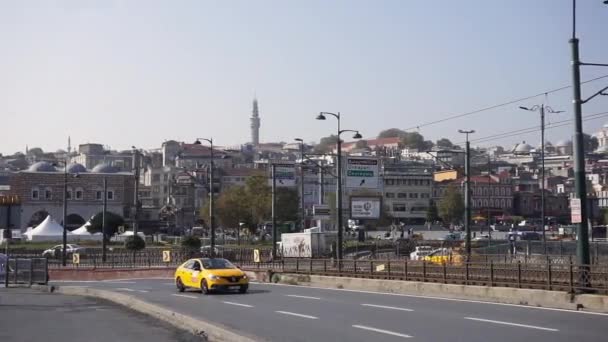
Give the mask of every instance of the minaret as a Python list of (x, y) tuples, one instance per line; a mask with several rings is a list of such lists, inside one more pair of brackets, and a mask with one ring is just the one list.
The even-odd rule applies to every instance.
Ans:
[(257, 98), (254, 98), (253, 102), (253, 106), (252, 117), (250, 118), (251, 126), (251, 142), (255, 148), (259, 145), (259, 137), (260, 119), (259, 114), (258, 103)]

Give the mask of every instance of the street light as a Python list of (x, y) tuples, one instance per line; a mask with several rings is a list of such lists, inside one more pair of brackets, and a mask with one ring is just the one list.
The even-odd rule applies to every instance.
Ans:
[(535, 105), (530, 108), (523, 106), (518, 107), (523, 110), (530, 111), (539, 111), (541, 119), (541, 211), (542, 233), (543, 249), (545, 256), (547, 253), (546, 237), (545, 226), (545, 140), (544, 136), (545, 126), (545, 112), (552, 113), (561, 113), (564, 111), (555, 111), (550, 107), (543, 104), (539, 105)]
[(319, 120), (326, 120), (326, 115), (334, 116), (337, 120), (337, 197), (337, 223), (338, 227), (337, 246), (337, 259), (342, 260), (343, 231), (342, 198), (342, 158), (341, 141), (340, 137), (342, 133), (351, 132), (355, 133), (352, 139), (361, 139), (362, 135), (356, 130), (341, 130), (340, 123), (340, 113), (320, 112), (316, 119)]
[(210, 182), (209, 189), (210, 187), (209, 197), (210, 224), (211, 232), (211, 237), (210, 241), (211, 257), (215, 257), (215, 229), (214, 206), (214, 160), (213, 139), (201, 138), (197, 138), (194, 144), (201, 145), (201, 139), (210, 143), (210, 155), (211, 159), (210, 168)]
[(471, 230), (470, 223), (471, 219), (470, 186), (470, 149), (469, 134), (475, 133), (475, 130), (458, 130), (458, 133), (465, 134), (466, 138), (465, 169), (465, 188), (464, 192), (465, 210), (465, 232), (466, 236), (465, 241), (465, 245), (467, 258), (467, 262), (470, 261), (471, 251)]
[(300, 226), (303, 232), (305, 228), (305, 214), (304, 191), (304, 144), (303, 139), (299, 138), (294, 138), (295, 141), (299, 142), (300, 148), (300, 156), (301, 160), (300, 165), (300, 171), (301, 175), (300, 184), (300, 203), (301, 215), (300, 220), (301, 218)]

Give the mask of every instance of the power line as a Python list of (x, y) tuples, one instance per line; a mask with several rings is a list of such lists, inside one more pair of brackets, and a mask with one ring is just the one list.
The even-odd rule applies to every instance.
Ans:
[[(419, 129), (419, 128), (437, 124), (440, 123), (467, 116), (494, 109), (514, 104), (520, 102), (535, 98), (536, 97), (556, 92), (567, 89), (573, 86), (569, 85), (565, 86), (529, 96), (490, 106), (468, 112), (457, 114), (433, 121), (428, 122), (405, 129), (406, 131)], [(596, 81), (601, 79), (608, 78), (608, 74), (581, 82), (581, 84), (584, 84)]]

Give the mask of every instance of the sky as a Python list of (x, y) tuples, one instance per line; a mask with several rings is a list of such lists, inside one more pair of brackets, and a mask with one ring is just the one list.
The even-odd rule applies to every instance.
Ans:
[[(18, 1), (0, 0), (0, 153), (7, 154), (25, 150), (26, 145), (50, 151), (66, 148), (69, 135), (73, 146), (87, 142), (104, 144), (116, 149), (159, 148), (164, 140), (174, 139), (187, 142), (212, 137), (217, 145), (236, 145), (250, 141), (249, 119), (254, 95), (259, 99), (262, 142), (289, 141), (298, 138), (313, 142), (336, 131), (335, 120), (317, 121), (315, 117), (319, 111), (341, 112), (343, 129), (355, 129), (370, 139), (386, 128), (413, 128), (432, 141), (446, 136), (457, 144), (464, 140), (457, 129), (475, 129), (472, 139), (539, 125), (539, 114), (522, 111), (517, 107), (544, 103), (565, 113), (547, 115), (547, 123), (572, 119), (571, 88), (432, 126), (424, 123), (571, 85), (569, 38), (571, 34), (571, 5), (569, 0), (416, 0), (376, 1), (338, 0), (226, 1), (72, 0)], [(577, 34), (581, 41), (581, 59), (587, 62), (608, 63), (608, 7), (599, 0), (579, 0)], [(477, 143), (481, 146), (498, 144), (508, 146), (524, 141), (537, 146), (541, 134), (534, 132)], [(608, 96), (600, 96), (583, 106), (584, 115), (608, 111)], [(571, 125), (547, 130), (548, 142), (571, 138)], [(608, 68), (584, 67), (582, 80), (608, 75)], [(608, 115), (584, 122), (585, 132), (594, 133), (608, 120)], [(584, 97), (608, 85), (608, 78), (583, 85)]]

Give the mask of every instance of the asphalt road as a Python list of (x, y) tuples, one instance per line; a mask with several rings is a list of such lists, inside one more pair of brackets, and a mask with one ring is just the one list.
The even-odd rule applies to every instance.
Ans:
[(398, 341), (406, 339), (421, 341), (511, 342), (516, 341), (554, 342), (565, 341), (606, 341), (608, 314), (599, 314), (457, 300), (342, 290), (271, 284), (251, 284), (249, 294), (214, 294), (206, 296), (194, 291), (178, 293), (171, 279), (149, 279), (94, 282), (59, 282), (55, 285), (74, 285), (108, 289), (129, 294), (172, 310), (239, 331), (258, 340), (283, 341)]
[(85, 341), (90, 342), (133, 341), (159, 342), (176, 341), (185, 342), (202, 340), (203, 339), (177, 330), (167, 324), (109, 302), (77, 296), (70, 296), (46, 293), (24, 288), (0, 288), (0, 341), (13, 342), (39, 342), (46, 341), (79, 342)]

